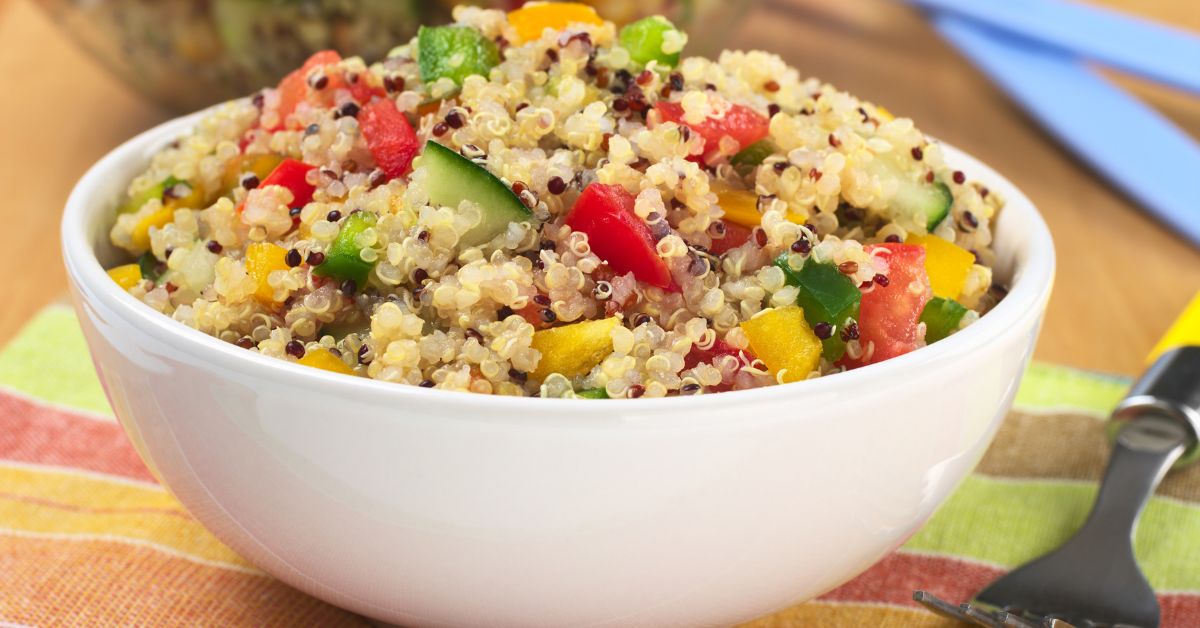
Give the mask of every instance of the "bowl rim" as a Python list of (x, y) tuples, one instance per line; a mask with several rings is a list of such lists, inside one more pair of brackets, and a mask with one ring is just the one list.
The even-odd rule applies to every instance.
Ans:
[[(947, 159), (1006, 197), (1004, 212), (1021, 212), (1027, 260), (1013, 262), (1013, 279), (1006, 297), (978, 321), (946, 339), (901, 356), (842, 373), (786, 384), (706, 395), (612, 400), (530, 398), (440, 390), (334, 373), (251, 352), (190, 327), (150, 308), (112, 282), (99, 262), (85, 228), (88, 215), (116, 206), (116, 198), (94, 203), (95, 190), (109, 179), (111, 172), (124, 170), (131, 162), (147, 163), (150, 153), (180, 136), (210, 110), (204, 110), (164, 122), (126, 141), (99, 160), (78, 180), (67, 200), (61, 223), (61, 242), (68, 278), (81, 301), (97, 300), (140, 330), (201, 360), (233, 373), (242, 373), (359, 401), (379, 402), (401, 408), (407, 403), (441, 404), (463, 412), (478, 411), (485, 420), (507, 416), (536, 417), (538, 411), (572, 410), (559, 415), (570, 422), (621, 421), (629, 417), (653, 417), (656, 410), (671, 410), (660, 418), (693, 409), (690, 421), (724, 416), (716, 410), (733, 405), (740, 406), (779, 397), (798, 397), (841, 392), (851, 393), (871, 384), (905, 377), (911, 369), (973, 352), (1031, 316), (1040, 316), (1051, 291), (1055, 268), (1055, 251), (1049, 230), (1033, 202), (1010, 181), (973, 156), (939, 140)], [(751, 417), (725, 413), (740, 422)], [(535, 412), (512, 414), (523, 409)]]

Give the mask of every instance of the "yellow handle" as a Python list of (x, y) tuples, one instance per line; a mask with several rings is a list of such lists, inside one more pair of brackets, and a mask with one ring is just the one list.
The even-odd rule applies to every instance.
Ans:
[(1199, 291), (1159, 341), (1148, 356), (1145, 363), (1150, 364), (1162, 354), (1171, 349), (1187, 345), (1200, 345), (1200, 293)]

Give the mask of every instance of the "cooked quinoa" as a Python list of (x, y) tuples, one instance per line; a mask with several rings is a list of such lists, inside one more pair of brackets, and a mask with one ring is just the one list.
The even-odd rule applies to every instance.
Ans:
[[(276, 87), (209, 109), (190, 133), (160, 151), (131, 184), (110, 236), (136, 262), (109, 270), (114, 279), (145, 304), (204, 333), (275, 358), (397, 383), (502, 395), (631, 398), (745, 389), (836, 373), (918, 348), (971, 324), (1004, 293), (992, 280), (991, 225), (1004, 200), (944, 162), (942, 148), (905, 119), (799, 72), (771, 53), (726, 51), (715, 60), (680, 55), (687, 37), (662, 19), (620, 29), (583, 11), (564, 16), (537, 4), (523, 15), (459, 6), (452, 27), (430, 28), (374, 64), (323, 52)], [(836, 302), (839, 314), (820, 316), (818, 306)]]

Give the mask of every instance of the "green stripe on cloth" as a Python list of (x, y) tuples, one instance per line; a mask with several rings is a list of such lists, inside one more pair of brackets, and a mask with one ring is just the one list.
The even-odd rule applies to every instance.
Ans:
[(1034, 362), (1028, 367), (1015, 399), (1014, 408), (1025, 412), (1054, 411), (1083, 413), (1105, 418), (1124, 395), (1130, 384), (1130, 380), (1120, 377)]
[(111, 410), (94, 370), (82, 332), (73, 310), (69, 306), (55, 305), (46, 308), (31, 320), (0, 353), (0, 386), (7, 388), (42, 401), (85, 411), (111, 416)]
[[(910, 550), (973, 559), (1005, 567), (1014, 567), (1054, 549), (1078, 529), (1086, 518), (1097, 491), (1095, 483), (1061, 481), (1007, 480), (971, 475), (928, 522), (904, 547)], [(1200, 569), (1196, 568), (1196, 543), (1200, 536), (1200, 507), (1186, 505), (1173, 500), (1156, 497), (1151, 499), (1141, 519), (1135, 538), (1135, 550), (1140, 564), (1155, 589), (1177, 591), (1200, 591)]]

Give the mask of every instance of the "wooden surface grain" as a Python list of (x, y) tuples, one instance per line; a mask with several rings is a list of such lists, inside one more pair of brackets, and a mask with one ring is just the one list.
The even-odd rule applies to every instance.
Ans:
[[(1019, 185), (1043, 211), (1055, 238), (1059, 263), (1055, 289), (1036, 354), (1039, 359), (1117, 373), (1136, 374), (1149, 348), (1200, 285), (1200, 252), (1142, 213), (1135, 205), (1076, 162), (972, 67), (938, 39), (917, 13), (893, 0), (859, 0), (842, 4), (813, 0), (767, 0), (733, 34), (732, 45), (776, 51), (807, 75), (814, 75), (917, 121), (919, 127), (980, 157)], [(0, 72), (10, 89), (0, 104), (0, 187), (6, 194), (0, 206), (0, 249), (8, 266), (2, 281), (6, 302), (0, 309), (0, 344), (10, 337), (33, 312), (65, 294), (65, 280), (58, 248), (58, 223), (62, 206), (74, 181), (105, 152), (137, 132), (170, 116), (131, 92), (71, 44), (29, 0), (0, 0)], [(1125, 77), (1115, 78), (1200, 138), (1200, 98)], [(1106, 4), (1200, 32), (1200, 13), (1190, 3), (1165, 0), (1104, 0)]]

